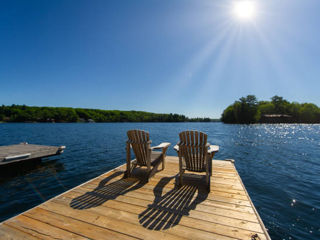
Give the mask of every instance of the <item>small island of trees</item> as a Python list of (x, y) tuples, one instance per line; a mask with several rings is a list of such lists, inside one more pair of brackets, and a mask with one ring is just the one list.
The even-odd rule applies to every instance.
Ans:
[(240, 123), (244, 124), (257, 123), (320, 123), (320, 109), (317, 105), (310, 103), (304, 103), (290, 102), (279, 96), (275, 96), (271, 98), (271, 101), (258, 101), (255, 95), (248, 95), (247, 97), (243, 97), (236, 101), (231, 105), (226, 108), (223, 112), (221, 119), (224, 123)]

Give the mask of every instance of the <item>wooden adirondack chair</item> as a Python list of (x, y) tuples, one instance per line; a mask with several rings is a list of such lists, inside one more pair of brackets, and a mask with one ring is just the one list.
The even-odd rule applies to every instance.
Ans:
[(219, 151), (219, 146), (214, 145), (210, 145), (207, 141), (207, 134), (201, 132), (195, 131), (184, 131), (179, 134), (180, 142), (173, 148), (177, 151), (179, 158), (179, 184), (182, 185), (183, 183), (183, 174), (185, 170), (189, 171), (198, 172), (206, 172), (206, 177), (207, 187), (210, 191), (210, 177), (212, 174), (212, 160), (215, 153)]
[[(127, 155), (127, 170), (126, 174), (128, 178), (131, 174), (132, 170), (138, 165), (147, 167), (148, 174), (147, 179), (148, 179), (154, 174), (158, 167), (161, 162), (162, 164), (162, 171), (165, 166), (165, 160), (167, 148), (171, 145), (166, 142), (154, 147), (151, 147), (151, 142), (152, 142), (149, 138), (149, 133), (145, 131), (139, 130), (129, 130), (127, 133), (128, 139), (126, 147)], [(136, 158), (134, 161), (131, 161), (131, 148), (132, 148)], [(156, 151), (152, 151), (155, 149), (162, 149), (162, 152)]]

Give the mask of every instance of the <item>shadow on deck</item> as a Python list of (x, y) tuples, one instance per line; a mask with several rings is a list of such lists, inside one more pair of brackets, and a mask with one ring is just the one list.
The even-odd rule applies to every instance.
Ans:
[(116, 199), (119, 195), (123, 195), (130, 191), (133, 191), (140, 188), (144, 186), (147, 182), (143, 180), (139, 180), (138, 178), (134, 179), (130, 178), (131, 179), (122, 178), (108, 184), (111, 180), (120, 176), (123, 175), (123, 172), (116, 172), (101, 181), (98, 186), (94, 190), (90, 192), (86, 192), (86, 193), (80, 196), (75, 198), (71, 200), (70, 206), (75, 209), (86, 209), (96, 207), (101, 205), (107, 201), (110, 200)]
[[(184, 185), (180, 187), (175, 184), (174, 188), (164, 193), (164, 189), (173, 178), (177, 184), (177, 175), (170, 177), (162, 177), (153, 189), (154, 197), (154, 201), (142, 212), (138, 216), (140, 224), (144, 227), (151, 230), (160, 230), (170, 228), (178, 224), (183, 216), (189, 216), (189, 211), (196, 208), (196, 205), (207, 199), (208, 193), (205, 188), (199, 182), (191, 181), (185, 181)], [(125, 174), (122, 172), (116, 172), (101, 181), (97, 187), (92, 191), (75, 198), (71, 201), (70, 206), (75, 209), (87, 209), (97, 207), (103, 204), (107, 201), (116, 199), (119, 196), (138, 189), (142, 187), (148, 183), (139, 170), (134, 176), (134, 178), (123, 178), (113, 181), (111, 180)]]
[[(179, 224), (180, 221), (183, 216), (189, 216), (189, 211), (196, 208), (196, 205), (200, 203), (206, 199), (208, 195), (208, 192), (197, 184), (189, 182), (184, 185), (178, 188), (176, 183), (175, 187), (171, 190), (163, 194), (163, 190), (166, 185), (171, 181), (173, 177), (163, 177), (154, 188), (154, 192), (155, 198), (153, 203), (147, 206), (148, 208), (139, 214), (139, 221), (141, 225), (148, 229), (153, 230), (160, 230), (167, 229)], [(175, 176), (176, 180), (177, 182), (177, 176)]]

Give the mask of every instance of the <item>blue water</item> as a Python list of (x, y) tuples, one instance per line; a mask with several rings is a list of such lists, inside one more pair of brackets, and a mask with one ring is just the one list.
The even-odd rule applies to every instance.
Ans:
[[(48, 145), (66, 145), (68, 149), (61, 155), (47, 159), (33, 167), (10, 177), (0, 178), (0, 221), (4, 220), (41, 203), (61, 193), (109, 170), (125, 162), (125, 151), (126, 131), (130, 129), (143, 129), (149, 131), (154, 145), (164, 141), (174, 143), (178, 142), (178, 133), (183, 130), (190, 129), (197, 129), (205, 132), (209, 135), (208, 142), (220, 146), (220, 151), (214, 158), (219, 159), (232, 158), (236, 160), (236, 166), (249, 193), (272, 239), (320, 239), (320, 125), (295, 124), (259, 125), (227, 125), (220, 123), (111, 123), (83, 124), (0, 124), (0, 146), (25, 142)], [(169, 155), (176, 155), (173, 148), (169, 148)]]

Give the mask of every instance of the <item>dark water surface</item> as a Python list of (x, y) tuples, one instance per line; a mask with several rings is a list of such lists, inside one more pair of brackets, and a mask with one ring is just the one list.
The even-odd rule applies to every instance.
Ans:
[[(320, 125), (297, 124), (255, 125), (227, 125), (220, 123), (113, 123), (81, 124), (0, 124), (0, 145), (6, 145), (27, 142), (35, 144), (54, 145), (66, 145), (68, 149), (61, 155), (47, 159), (33, 166), (29, 166), (10, 177), (0, 176), (0, 221), (16, 215), (92, 178), (97, 176), (125, 162), (125, 151), (126, 131), (130, 129), (143, 129), (149, 131), (154, 145), (164, 141), (174, 144), (178, 141), (178, 133), (183, 130), (190, 129), (197, 129), (205, 132), (209, 135), (208, 142), (220, 146), (220, 152), (216, 154), (215, 159), (221, 159), (232, 158), (236, 160), (236, 167), (255, 205), (269, 232), (272, 239), (320, 239)], [(171, 146), (168, 155), (177, 155)]]

